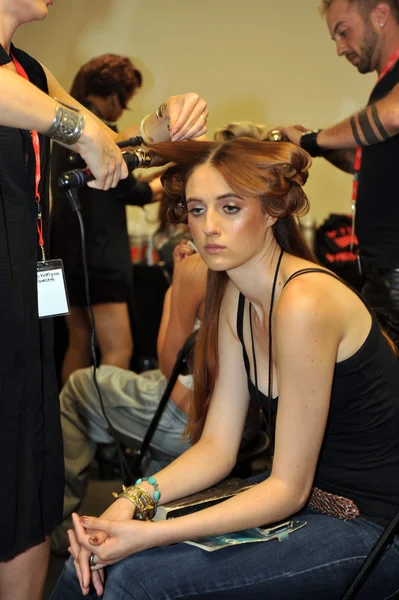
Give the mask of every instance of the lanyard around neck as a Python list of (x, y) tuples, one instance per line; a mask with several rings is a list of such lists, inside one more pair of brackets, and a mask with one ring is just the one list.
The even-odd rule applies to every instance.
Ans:
[[(35, 130), (30, 130), (35, 159), (35, 199), (37, 206), (37, 223), (38, 239), (42, 254), (43, 261), (45, 260), (42, 213), (41, 207), (39, 186), (41, 179), (40, 141), (38, 132)], [(25, 79), (29, 81), (28, 75), (23, 67), (13, 54), (11, 54), (11, 58), (18, 74)]]
[[(355, 156), (354, 169), (354, 176), (352, 190), (352, 201), (351, 205), (352, 219), (351, 249), (353, 249), (354, 238), (355, 234), (354, 225), (356, 210), (356, 204), (358, 192), (359, 174), (361, 167), (363, 150), (362, 147), (357, 147)], [(388, 61), (386, 65), (380, 74), (377, 81), (377, 85), (395, 65), (399, 58), (399, 47), (392, 55)]]

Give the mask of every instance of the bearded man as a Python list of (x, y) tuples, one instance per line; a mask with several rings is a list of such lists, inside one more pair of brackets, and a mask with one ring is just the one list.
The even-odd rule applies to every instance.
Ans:
[(326, 18), (331, 38), (335, 43), (338, 56), (343, 56), (353, 64), (362, 75), (376, 70), (378, 78), (365, 109), (337, 124), (322, 130), (309, 130), (300, 126), (290, 126), (279, 129), (291, 141), (303, 147), (313, 156), (322, 156), (339, 168), (354, 175), (352, 206), (355, 228), (360, 250), (358, 261), (364, 280), (362, 295), (399, 349), (399, 200), (398, 195), (399, 117), (399, 0), (322, 0), (321, 12)]

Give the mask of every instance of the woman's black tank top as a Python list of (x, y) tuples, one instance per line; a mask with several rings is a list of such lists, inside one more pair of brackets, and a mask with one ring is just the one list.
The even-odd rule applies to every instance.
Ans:
[[(372, 324), (368, 335), (362, 346), (350, 357), (335, 365), (328, 420), (316, 471), (314, 485), (328, 492), (344, 496), (353, 500), (363, 516), (381, 524), (386, 524), (399, 506), (399, 363), (389, 347), (376, 320), (372, 316)], [(269, 402), (274, 417), (277, 411), (278, 398), (270, 399), (256, 388), (250, 377), (250, 365), (243, 338), (243, 326), (245, 297), (240, 293), (237, 314), (237, 333), (243, 348), (243, 358), (248, 379), (248, 388), (252, 400), (259, 400), (263, 413), (267, 419)], [(298, 271), (292, 274), (285, 284), (304, 273), (317, 272), (332, 276), (345, 285), (336, 275), (323, 269), (312, 268)], [(258, 369), (264, 368), (257, 360)]]

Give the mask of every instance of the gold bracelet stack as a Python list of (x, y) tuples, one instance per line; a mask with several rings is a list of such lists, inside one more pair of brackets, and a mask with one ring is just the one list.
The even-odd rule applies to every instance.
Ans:
[(53, 121), (46, 135), (54, 140), (67, 145), (73, 145), (78, 141), (82, 134), (85, 123), (85, 116), (81, 114), (78, 108), (65, 104), (59, 100), (55, 99), (58, 103), (56, 109)]
[(156, 514), (157, 506), (151, 496), (142, 488), (136, 485), (128, 487), (122, 485), (122, 490), (119, 494), (115, 492), (112, 493), (115, 499), (121, 498), (125, 498), (131, 501), (135, 505), (136, 509), (134, 519), (143, 520), (152, 520)]

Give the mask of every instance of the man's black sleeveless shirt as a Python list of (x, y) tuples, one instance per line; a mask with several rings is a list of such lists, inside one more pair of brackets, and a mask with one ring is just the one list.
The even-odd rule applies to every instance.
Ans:
[[(399, 134), (384, 142), (363, 148), (362, 161), (359, 176), (359, 183), (356, 212), (356, 232), (359, 241), (361, 257), (368, 263), (376, 267), (389, 268), (399, 268), (399, 201), (398, 178), (399, 156)], [(399, 82), (399, 60), (396, 64), (377, 84), (370, 97), (368, 104), (372, 104), (386, 96)]]
[[(354, 501), (364, 517), (381, 524), (386, 524), (399, 506), (399, 365), (380, 330), (377, 321), (373, 317), (370, 331), (364, 343), (355, 354), (335, 366), (329, 412), (324, 439), (319, 458), (313, 485), (325, 491), (346, 497)], [(251, 399), (256, 402), (258, 397), (266, 419), (268, 414), (267, 406), (270, 401), (262, 392), (256, 393), (256, 389), (249, 375), (249, 361), (242, 336), (245, 298), (240, 294), (237, 317), (237, 332), (243, 346), (243, 354), (248, 380), (248, 386)], [(271, 399), (272, 415), (277, 413), (278, 399)], [(258, 370), (267, 369), (267, 365), (260, 364), (258, 359)]]

